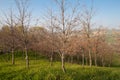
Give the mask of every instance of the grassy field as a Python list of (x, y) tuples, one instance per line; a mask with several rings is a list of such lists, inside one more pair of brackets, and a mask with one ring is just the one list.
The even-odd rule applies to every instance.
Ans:
[[(59, 62), (54, 62), (53, 66), (51, 68), (49, 61), (45, 59), (42, 58), (38, 59), (31, 58), (30, 63), (30, 68), (28, 69), (26, 69), (25, 64), (25, 60), (19, 57), (16, 58), (16, 63), (15, 65), (11, 65), (10, 56), (11, 55), (0, 55), (0, 80), (120, 80), (120, 68), (118, 67), (114, 68), (102, 67), (94, 67), (94, 66), (91, 68), (87, 66), (83, 67), (81, 65), (73, 64), (66, 63), (67, 72), (65, 73), (64, 74), (61, 70), (61, 63)], [(6, 60), (7, 59), (9, 60)]]

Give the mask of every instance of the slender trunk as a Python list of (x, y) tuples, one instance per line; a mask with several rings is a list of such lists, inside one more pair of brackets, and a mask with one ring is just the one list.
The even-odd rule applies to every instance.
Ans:
[(109, 67), (111, 67), (112, 63), (112, 58), (113, 54), (110, 55)]
[(92, 58), (91, 51), (90, 38), (90, 28), (88, 24), (88, 35), (87, 33), (88, 41), (88, 51), (89, 61), (89, 65), (91, 68), (92, 64)]
[(77, 61), (78, 65), (80, 63), (79, 60), (80, 62), (80, 57), (78, 53), (77, 57)]
[(111, 63), (110, 62), (108, 66), (111, 67)]
[(29, 59), (27, 49), (27, 47), (25, 47), (25, 51), (26, 59), (26, 67), (29, 68)]
[(53, 64), (53, 51), (50, 58), (50, 66), (54, 65)]
[(111, 58), (108, 66), (111, 67), (112, 62)]
[(14, 65), (15, 64), (14, 55), (14, 49), (12, 49), (11, 53), (12, 51), (12, 64)]
[(71, 56), (71, 64), (73, 64), (73, 56)]
[(102, 60), (102, 65), (104, 68), (105, 65), (103, 57)]
[(35, 55), (35, 59), (34, 63), (36, 64), (37, 58), (37, 50), (35, 50), (35, 54), (34, 57)]
[(89, 47), (89, 65), (91, 68), (92, 64), (92, 60), (91, 51)]
[(35, 60), (37, 60), (37, 50), (35, 50)]
[(82, 54), (82, 66), (84, 66), (84, 60), (85, 56), (83, 52)]
[(68, 58), (68, 63), (70, 63), (70, 55)]
[(86, 59), (86, 65), (88, 65), (88, 60), (86, 55), (85, 61)]
[(62, 65), (62, 69), (64, 73), (66, 72), (64, 59), (64, 53), (62, 53), (61, 58)]
[(88, 44), (88, 49), (89, 61), (89, 65), (91, 68), (92, 64), (92, 60), (91, 49), (91, 45), (90, 38), (91, 40), (90, 33), (91, 29), (90, 28), (90, 21), (88, 20), (87, 28), (87, 32)]
[(95, 53), (95, 61), (94, 59), (95, 63), (95, 66), (97, 66), (97, 53)]

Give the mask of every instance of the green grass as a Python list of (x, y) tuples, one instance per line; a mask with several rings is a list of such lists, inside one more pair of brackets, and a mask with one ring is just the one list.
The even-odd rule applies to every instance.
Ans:
[[(25, 64), (25, 60), (21, 58), (17, 56), (16, 60), (16, 64), (15, 65), (11, 65), (10, 56), (10, 55), (6, 54), (8, 55), (6, 58), (6, 55), (0, 55), (0, 80), (120, 80), (120, 69), (119, 67), (115, 68), (99, 67), (94, 67), (94, 66), (90, 68), (90, 67), (87, 66), (83, 67), (81, 65), (73, 64), (66, 63), (66, 67), (67, 71), (68, 72), (64, 73), (61, 71), (61, 63), (59, 62), (54, 62), (53, 66), (51, 68), (49, 61), (45, 59), (41, 58), (43, 57), (37, 57), (41, 59), (38, 59), (34, 60), (35, 59), (31, 57), (33, 56), (32, 54), (30, 58), (33, 60), (31, 60), (30, 61), (30, 68), (28, 69), (26, 69)], [(7, 59), (8, 58), (7, 62), (5, 59)]]
[(115, 55), (113, 55), (113, 57), (112, 66), (116, 67), (120, 67), (120, 54), (115, 53), (117, 54)]

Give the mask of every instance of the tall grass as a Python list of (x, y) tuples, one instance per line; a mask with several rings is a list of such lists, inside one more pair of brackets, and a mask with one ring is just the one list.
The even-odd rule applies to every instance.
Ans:
[[(37, 55), (37, 58), (34, 58), (34, 56), (32, 53), (30, 57), (31, 58), (30, 63), (30, 68), (28, 69), (26, 69), (25, 65), (25, 61), (21, 54), (17, 53), (19, 54), (16, 54), (16, 63), (15, 65), (11, 65), (11, 55), (9, 54), (4, 55), (0, 55), (0, 80), (120, 80), (120, 68), (114, 68), (98, 67), (89, 67), (87, 66), (83, 67), (79, 65), (75, 64), (72, 64), (66, 63), (67, 72), (65, 73), (62, 72), (61, 67), (61, 63), (59, 62), (54, 62), (53, 66), (51, 68), (49, 61), (43, 58), (44, 57), (38, 57)], [(7, 62), (6, 60), (7, 58)]]

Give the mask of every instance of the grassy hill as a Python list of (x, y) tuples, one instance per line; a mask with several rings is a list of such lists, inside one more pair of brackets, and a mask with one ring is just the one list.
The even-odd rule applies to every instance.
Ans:
[[(25, 59), (23, 57), (25, 55), (21, 54), (17, 54), (16, 57), (16, 63), (15, 65), (11, 65), (11, 63), (10, 59), (11, 55), (9, 54), (3, 54), (5, 55), (0, 55), (0, 80), (120, 80), (120, 69), (119, 67), (115, 68), (101, 67), (94, 67), (94, 66), (90, 68), (90, 67), (87, 66), (83, 67), (81, 65), (66, 63), (67, 72), (65, 73), (64, 74), (61, 70), (61, 63), (59, 62), (54, 62), (53, 66), (51, 68), (49, 61), (42, 56), (41, 58), (41, 56), (37, 56), (36, 59), (34, 55), (30, 55), (30, 68), (28, 69), (26, 69), (25, 64)], [(21, 57), (19, 57), (20, 55)]]

